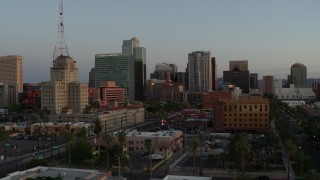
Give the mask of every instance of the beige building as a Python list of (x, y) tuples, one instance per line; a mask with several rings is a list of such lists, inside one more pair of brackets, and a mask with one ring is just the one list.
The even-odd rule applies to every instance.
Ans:
[(154, 159), (167, 159), (171, 157), (174, 151), (176, 151), (180, 148), (182, 148), (183, 139), (183, 135), (182, 131), (173, 130), (171, 131), (146, 132), (139, 132), (135, 130), (128, 133), (127, 132), (126, 138), (126, 142), (128, 153), (147, 152), (148, 152), (148, 148), (147, 150), (143, 142), (147, 139), (151, 139), (151, 158)]
[(54, 114), (60, 114), (63, 108), (70, 107), (75, 114), (81, 114), (83, 109), (88, 105), (88, 84), (83, 84), (78, 81), (78, 69), (75, 61), (71, 57), (67, 56), (60, 56), (53, 61), (53, 66), (50, 70), (50, 81), (44, 82), (41, 83), (41, 109), (46, 108), (50, 110)]
[(125, 128), (130, 126), (136, 124), (144, 122), (145, 112), (144, 107), (135, 107), (137, 106), (132, 107), (128, 106), (130, 107), (120, 107), (109, 109), (108, 110), (93, 114), (61, 114), (49, 115), (49, 121), (52, 122), (85, 122), (92, 123), (94, 119), (98, 119), (100, 120), (103, 127), (102, 132), (112, 131), (117, 129), (120, 128)]
[(7, 84), (17, 86), (17, 92), (22, 92), (23, 90), (23, 57), (21, 56), (15, 55), (12, 55), (8, 56), (0, 56), (0, 82), (7, 83)]
[(83, 127), (85, 129), (87, 137), (88, 136), (93, 135), (93, 126), (91, 123), (81, 122), (77, 122), (59, 123), (55, 123), (49, 122), (47, 123), (37, 123), (31, 124), (30, 129), (32, 135), (49, 135), (61, 136), (67, 132), (69, 131), (75, 133), (79, 133)]

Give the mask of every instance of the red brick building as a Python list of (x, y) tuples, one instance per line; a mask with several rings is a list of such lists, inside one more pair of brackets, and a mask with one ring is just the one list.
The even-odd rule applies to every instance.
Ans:
[(232, 97), (232, 92), (230, 91), (223, 91), (225, 92), (219, 91), (213, 91), (215, 92), (211, 92), (203, 93), (202, 98), (203, 109), (209, 109), (213, 110), (214, 109), (214, 105), (218, 100), (219, 99), (223, 98), (226, 99), (231, 99)]

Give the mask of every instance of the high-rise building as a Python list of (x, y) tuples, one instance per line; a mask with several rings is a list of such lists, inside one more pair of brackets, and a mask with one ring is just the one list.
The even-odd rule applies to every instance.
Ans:
[(202, 92), (212, 91), (212, 67), (211, 62), (212, 64), (211, 56), (211, 52), (209, 51), (195, 51), (197, 52), (193, 52), (188, 55), (188, 85), (189, 91), (204, 91)]
[(291, 66), (291, 83), (295, 85), (296, 88), (306, 88), (307, 86), (307, 67), (300, 63), (296, 63)]
[(174, 81), (176, 80), (177, 66), (174, 64), (161, 63), (157, 63), (155, 68), (154, 73), (151, 73), (150, 78), (152, 79), (165, 80), (170, 81), (168, 80)]
[(62, 1), (60, 1), (59, 8), (58, 38), (59, 39), (54, 51), (53, 56), (54, 58), (52, 67), (50, 69), (50, 81), (41, 82), (41, 109), (48, 109), (54, 114), (60, 114), (64, 108), (72, 109), (72, 112), (77, 114), (82, 112), (82, 111), (88, 104), (88, 84), (83, 84), (78, 81), (78, 70), (76, 62), (69, 55), (67, 47), (64, 38), (63, 7)]
[(263, 76), (264, 92), (264, 93), (272, 95), (270, 94), (274, 94), (274, 89), (273, 85), (274, 77), (272, 76)]
[(0, 82), (0, 108), (5, 108), (3, 107), (17, 104), (18, 100), (16, 85), (14, 85), (6, 83)]
[(17, 93), (18, 92), (22, 92), (23, 90), (23, 57), (21, 56), (15, 55), (12, 55), (8, 56), (0, 56), (0, 82), (6, 83), (11, 86), (13, 85), (16, 86)]
[(248, 60), (232, 60), (234, 61), (229, 61), (229, 71), (232, 71), (236, 68), (240, 70), (248, 70)]
[(134, 83), (135, 89), (135, 100), (138, 101), (142, 101), (144, 100), (145, 92), (146, 74), (146, 48), (142, 47), (135, 47), (133, 48), (134, 64), (134, 71), (135, 85)]
[(71, 57), (67, 56), (60, 56), (53, 61), (53, 65), (50, 70), (50, 81), (45, 82), (41, 82), (41, 107), (42, 109), (46, 108), (50, 110), (53, 114), (60, 114), (63, 108), (67, 107), (71, 108), (74, 113), (82, 113), (82, 111), (88, 104), (88, 84), (83, 84), (78, 81), (78, 69), (75, 61)]
[(89, 86), (90, 88), (95, 87), (95, 68), (92, 68), (90, 72), (89, 73)]
[(211, 59), (212, 63), (211, 61), (212, 69), (212, 90), (215, 91), (218, 89), (217, 86), (217, 67), (215, 57), (212, 57)]
[(249, 72), (247, 69), (247, 61), (230, 61), (229, 64), (229, 68), (233, 67), (233, 69), (228, 71), (223, 71), (223, 76), (224, 82), (233, 84), (241, 89), (243, 93), (249, 93), (250, 82), (249, 77)]
[(126, 55), (134, 54), (134, 50), (132, 50), (136, 47), (140, 47), (140, 45), (139, 40), (135, 37), (133, 38), (132, 38), (129, 40), (123, 40), (122, 50), (122, 54), (128, 54)]
[(251, 73), (249, 74), (250, 80), (250, 88), (253, 89), (258, 89), (259, 88), (258, 85), (258, 74), (256, 73)]
[(135, 78), (134, 73), (135, 63), (133, 59), (133, 55), (129, 55), (120, 53), (111, 53), (109, 54), (96, 54), (95, 57), (95, 87), (98, 88), (101, 86), (101, 82), (106, 81), (113, 81), (120, 87), (124, 87), (126, 91), (125, 94), (127, 98), (126, 100), (135, 101)]

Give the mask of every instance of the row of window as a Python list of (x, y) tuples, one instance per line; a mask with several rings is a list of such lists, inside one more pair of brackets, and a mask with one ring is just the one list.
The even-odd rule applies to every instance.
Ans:
[[(237, 117), (239, 115), (241, 118), (242, 116), (243, 115), (245, 117), (250, 116), (251, 117), (254, 115), (252, 114), (239, 114), (240, 113), (229, 114), (231, 113), (227, 114), (225, 112), (224, 116), (227, 117), (227, 116), (232, 117)], [(264, 116), (267, 117), (268, 115), (269, 114), (265, 113)], [(258, 117), (258, 115), (259, 114), (254, 114), (255, 115), (253, 116)], [(261, 117), (264, 115), (262, 114), (259, 115)]]
[(268, 111), (268, 105), (264, 105), (264, 107), (263, 109), (263, 105), (224, 105), (224, 111), (245, 111), (249, 109), (249, 111), (257, 110), (264, 111)]
[(225, 122), (224, 127), (268, 127), (268, 124), (226, 124)]
[[(229, 121), (233, 122), (237, 122), (237, 119), (229, 119), (225, 118), (224, 120), (225, 122)], [(247, 120), (247, 119), (243, 119), (242, 121), (242, 119), (238, 119), (239, 122), (243, 122), (241, 121), (246, 122), (247, 122), (247, 121)], [(268, 122), (268, 119), (264, 119), (264, 123), (265, 122)], [(263, 119), (259, 119), (259, 122), (262, 122), (263, 120)], [(255, 122), (258, 122), (258, 119), (254, 119)], [(248, 120), (249, 121), (250, 122), (254, 121), (251, 119)]]

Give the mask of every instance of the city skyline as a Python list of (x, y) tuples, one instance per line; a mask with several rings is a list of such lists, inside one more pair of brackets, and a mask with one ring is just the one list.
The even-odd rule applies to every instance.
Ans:
[[(65, 35), (70, 56), (77, 61), (79, 72), (79, 78), (81, 82), (88, 82), (89, 72), (94, 65), (95, 54), (121, 52), (122, 41), (136, 36), (140, 41), (141, 46), (147, 48), (147, 79), (149, 79), (157, 63), (168, 63), (177, 64), (179, 72), (184, 71), (187, 65), (189, 53), (195, 51), (211, 51), (216, 60), (218, 77), (222, 77), (222, 72), (228, 69), (229, 60), (248, 60), (250, 73), (258, 73), (260, 79), (265, 75), (273, 75), (277, 78), (285, 79), (290, 72), (291, 65), (297, 62), (304, 64), (308, 69), (307, 78), (319, 77), (320, 64), (316, 62), (320, 54), (318, 49), (320, 25), (315, 23), (320, 16), (318, 9), (320, 2), (315, 0), (301, 1), (256, 1), (252, 0), (234, 1), (212, 1), (208, 0), (198, 1), (194, 0), (184, 1), (172, 1), (150, 2), (145, 0), (131, 1), (102, 1), (64, 0)], [(59, 1), (48, 1), (32, 0), (28, 1), (10, 0), (3, 0), (0, 6), (0, 20), (4, 25), (1, 30), (0, 56), (13, 55), (22, 55), (24, 59), (24, 82), (41, 82), (49, 79), (52, 62), (52, 55), (57, 38), (58, 10)]]

